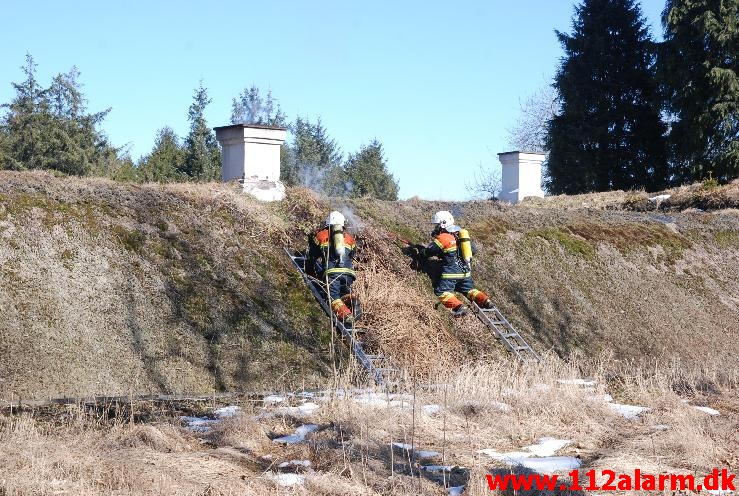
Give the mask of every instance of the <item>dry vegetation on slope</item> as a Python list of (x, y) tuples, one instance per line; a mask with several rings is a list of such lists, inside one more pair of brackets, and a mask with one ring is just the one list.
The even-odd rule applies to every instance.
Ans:
[(321, 384), (330, 372), (328, 325), (281, 250), (284, 244), (298, 250), (304, 246), (307, 232), (319, 224), (330, 207), (349, 209), (357, 220), (361, 242), (359, 291), (365, 303), (371, 342), (422, 377), (453, 365), (489, 358), (498, 359), (504, 354), (473, 318), (452, 322), (443, 311), (435, 309), (428, 273), (434, 265), (419, 267), (403, 254), (398, 238), (427, 242), (430, 214), (441, 207), (453, 210), (481, 246), (474, 276), (539, 351), (550, 350), (563, 357), (594, 355), (606, 350), (619, 359), (665, 361), (678, 356), (690, 363), (735, 361), (739, 350), (739, 217), (735, 211), (669, 213), (503, 206), (488, 202), (450, 204), (421, 201), (389, 202), (328, 200), (301, 189), (291, 190), (285, 202), (264, 205), (222, 185), (124, 185), (103, 180), (62, 178), (41, 174), (0, 173), (0, 305), (6, 318), (0, 321), (0, 377), (4, 399), (162, 391), (260, 390), (279, 384), (289, 389)]
[(5, 317), (0, 324), (0, 373), (4, 398), (166, 391), (257, 390), (275, 382), (298, 387), (319, 383), (331, 370), (327, 353), (330, 340), (327, 324), (282, 251), (283, 244), (298, 250), (331, 206), (352, 213), (361, 241), (359, 292), (366, 306), (366, 325), (375, 331), (369, 340), (409, 368), (423, 374), (448, 365), (501, 356), (501, 350), (473, 318), (453, 322), (442, 310), (435, 310), (429, 275), (435, 273), (433, 264), (420, 267), (402, 253), (400, 238), (427, 242), (430, 214), (447, 207), (470, 229), (480, 248), (475, 278), (540, 351), (551, 350), (562, 357), (612, 352), (616, 357), (661, 360), (677, 357), (694, 362), (735, 360), (739, 350), (739, 217), (735, 211), (668, 213), (507, 207), (488, 202), (450, 204), (421, 201), (390, 202), (325, 200), (306, 190), (291, 190), (285, 202), (264, 205), (221, 185), (124, 185), (108, 181), (5, 172), (0, 177), (0, 303)]
[[(607, 200), (599, 207), (577, 205), (583, 198), (555, 199), (513, 207), (484, 202), (452, 204), (420, 201), (390, 202), (328, 200), (297, 188), (281, 203), (264, 205), (221, 185), (123, 185), (103, 180), (59, 178), (46, 174), (0, 173), (0, 399), (11, 400), (0, 414), (0, 494), (154, 495), (222, 496), (239, 494), (376, 495), (446, 494), (444, 485), (466, 485), (465, 495), (491, 494), (483, 485), (483, 474), (511, 470), (478, 450), (515, 451), (547, 435), (573, 441), (557, 454), (580, 459), (583, 471), (593, 468), (703, 474), (715, 465), (739, 471), (738, 341), (739, 327), (739, 217), (736, 210), (629, 212)], [(212, 415), (217, 401), (166, 404), (135, 401), (133, 423), (127, 403), (18, 408), (19, 399), (46, 396), (230, 390), (288, 391), (327, 385), (331, 371), (327, 323), (282, 252), (283, 244), (298, 250), (331, 206), (352, 213), (362, 243), (357, 288), (364, 301), (370, 344), (392, 355), (410, 371), (399, 400), (359, 402), (330, 389), (318, 409), (305, 418), (276, 404), (263, 410), (262, 396), (240, 396), (241, 414), (213, 426), (207, 434), (188, 431), (179, 415)], [(426, 242), (431, 212), (450, 208), (471, 231), (480, 248), (474, 276), (546, 359), (544, 365), (522, 369), (512, 363), (473, 318), (454, 321), (435, 307), (430, 280), (435, 264), (419, 265), (402, 254), (400, 238)], [(309, 421), (319, 427), (305, 442), (286, 446), (272, 441)], [(636, 419), (624, 419), (601, 398), (608, 392), (618, 401), (650, 408)], [(425, 461), (390, 446), (395, 441), (440, 453)], [(303, 484), (282, 488), (273, 477), (294, 471), (305, 477)], [(455, 466), (446, 478), (419, 469), (428, 463)], [(563, 384), (557, 380), (585, 376), (595, 379), (594, 388)], [(310, 469), (278, 466), (291, 460), (310, 460)], [(720, 410), (718, 417), (693, 408), (699, 404)], [(423, 413), (427, 404), (440, 405), (439, 414)], [(350, 371), (338, 383), (347, 388)]]

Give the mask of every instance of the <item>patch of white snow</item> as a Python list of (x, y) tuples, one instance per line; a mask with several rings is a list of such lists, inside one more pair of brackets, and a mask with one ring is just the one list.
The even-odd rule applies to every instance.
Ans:
[(279, 468), (298, 467), (305, 467), (307, 468), (312, 466), (312, 463), (308, 460), (291, 460), (279, 464), (278, 466)]
[(239, 413), (241, 409), (239, 406), (231, 405), (214, 410), (214, 414), (220, 418), (225, 418), (232, 417)]
[(320, 427), (317, 425), (311, 424), (307, 424), (301, 426), (297, 428), (294, 434), (283, 436), (272, 440), (275, 443), (295, 444), (298, 443), (303, 442), (308, 434), (317, 431)]
[(413, 449), (411, 445), (403, 443), (392, 443), (394, 447), (404, 450), (409, 451), (413, 451), (417, 457), (422, 459), (438, 457), (440, 454), (439, 452), (428, 450), (423, 450)]
[(701, 411), (710, 415), (715, 416), (720, 415), (720, 412), (716, 410), (709, 407), (699, 406), (693, 406), (694, 409)]
[(277, 474), (270, 472), (268, 472), (263, 475), (269, 479), (281, 486), (286, 487), (298, 485), (302, 485), (305, 481), (305, 477), (301, 475), (297, 474), (289, 473), (281, 473)]
[(441, 409), (440, 405), (434, 404), (428, 404), (430, 405), (426, 405), (422, 406), (422, 412), (427, 415), (430, 416), (436, 415), (436, 414), (440, 413)]
[(543, 437), (538, 440), (537, 443), (523, 448), (521, 448), (537, 456), (545, 457), (554, 455), (558, 450), (572, 443), (571, 440), (556, 439), (551, 437)]
[(591, 387), (596, 385), (596, 381), (592, 380), (587, 380), (579, 378), (575, 379), (559, 379), (557, 382), (561, 384), (572, 385), (576, 385), (586, 387)]
[(521, 466), (540, 473), (550, 473), (575, 469), (581, 466), (581, 460), (575, 457), (567, 456), (531, 457), (529, 453), (520, 452), (500, 453), (490, 449), (479, 450), (492, 458), (510, 465)]
[(616, 403), (608, 403), (608, 405), (611, 409), (625, 418), (630, 419), (636, 419), (640, 414), (645, 412), (649, 410), (649, 408), (640, 406), (620, 404)]
[(213, 424), (217, 423), (219, 421), (217, 419), (213, 419), (202, 417), (185, 416), (181, 416), (180, 419), (186, 422), (189, 429), (195, 432), (208, 432)]
[(448, 492), (449, 496), (461, 496), (464, 490), (465, 486), (453, 486), (448, 488)]

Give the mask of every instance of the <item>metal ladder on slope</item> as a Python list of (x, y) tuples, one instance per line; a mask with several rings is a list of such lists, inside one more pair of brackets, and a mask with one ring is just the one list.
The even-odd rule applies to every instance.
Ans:
[(306, 257), (301, 255), (294, 255), (285, 246), (284, 250), (300, 273), (306, 286), (310, 289), (313, 295), (323, 310), (332, 321), (334, 328), (339, 330), (351, 352), (356, 359), (362, 366), (377, 385), (389, 385), (388, 376), (400, 372), (393, 365), (389, 357), (382, 354), (369, 354), (365, 352), (361, 342), (356, 338), (357, 334), (367, 333), (367, 328), (348, 327), (334, 317), (328, 302), (328, 296), (323, 282), (307, 274), (305, 270)]
[(484, 309), (480, 307), (474, 302), (470, 302), (472, 307), (473, 312), (482, 323), (492, 330), (495, 337), (503, 343), (506, 349), (524, 363), (531, 360), (542, 361), (539, 356), (505, 317), (496, 306), (491, 309)]

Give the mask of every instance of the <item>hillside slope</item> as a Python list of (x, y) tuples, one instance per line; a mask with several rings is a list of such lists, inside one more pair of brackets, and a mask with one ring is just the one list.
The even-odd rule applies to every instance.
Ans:
[(451, 209), (481, 246), (474, 276), (539, 351), (551, 350), (562, 357), (611, 353), (622, 359), (666, 360), (675, 357), (698, 363), (713, 360), (735, 363), (739, 350), (739, 219), (736, 209), (706, 212), (639, 212), (585, 209), (555, 209), (540, 205), (509, 207), (487, 202), (450, 204), (421, 201), (392, 202), (327, 200), (301, 189), (292, 190), (283, 202), (264, 205), (223, 185), (126, 185), (98, 179), (58, 178), (48, 174), (2, 172), (0, 176), (0, 381), (3, 399), (71, 395), (259, 389), (301, 387), (320, 384), (330, 372), (328, 325), (281, 249), (285, 245), (298, 250), (329, 208), (343, 208), (358, 229), (361, 251), (357, 288), (365, 303), (367, 325), (376, 330), (369, 342), (419, 372), (480, 359), (498, 359), (504, 355), (472, 318), (453, 321), (435, 306), (429, 275), (434, 265), (420, 267), (402, 253), (398, 237), (417, 242), (427, 241), (430, 215), (439, 208)]

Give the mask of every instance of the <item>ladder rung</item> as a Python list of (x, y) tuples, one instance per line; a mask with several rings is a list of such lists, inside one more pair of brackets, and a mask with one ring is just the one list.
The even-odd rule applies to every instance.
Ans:
[(387, 358), (386, 356), (382, 355), (365, 354), (365, 355), (368, 359), (375, 360), (386, 360)]
[(395, 368), (383, 367), (374, 367), (374, 370), (379, 371), (383, 371), (396, 372), (399, 370)]
[(515, 337), (519, 337), (521, 336), (517, 333), (509, 333), (507, 334), (502, 334), (502, 336), (508, 339), (509, 338)]
[(517, 351), (527, 350), (531, 350), (532, 349), (528, 346), (514, 346), (513, 348)]
[(494, 325), (504, 325), (508, 323), (505, 321), (492, 321), (491, 319), (490, 323)]

